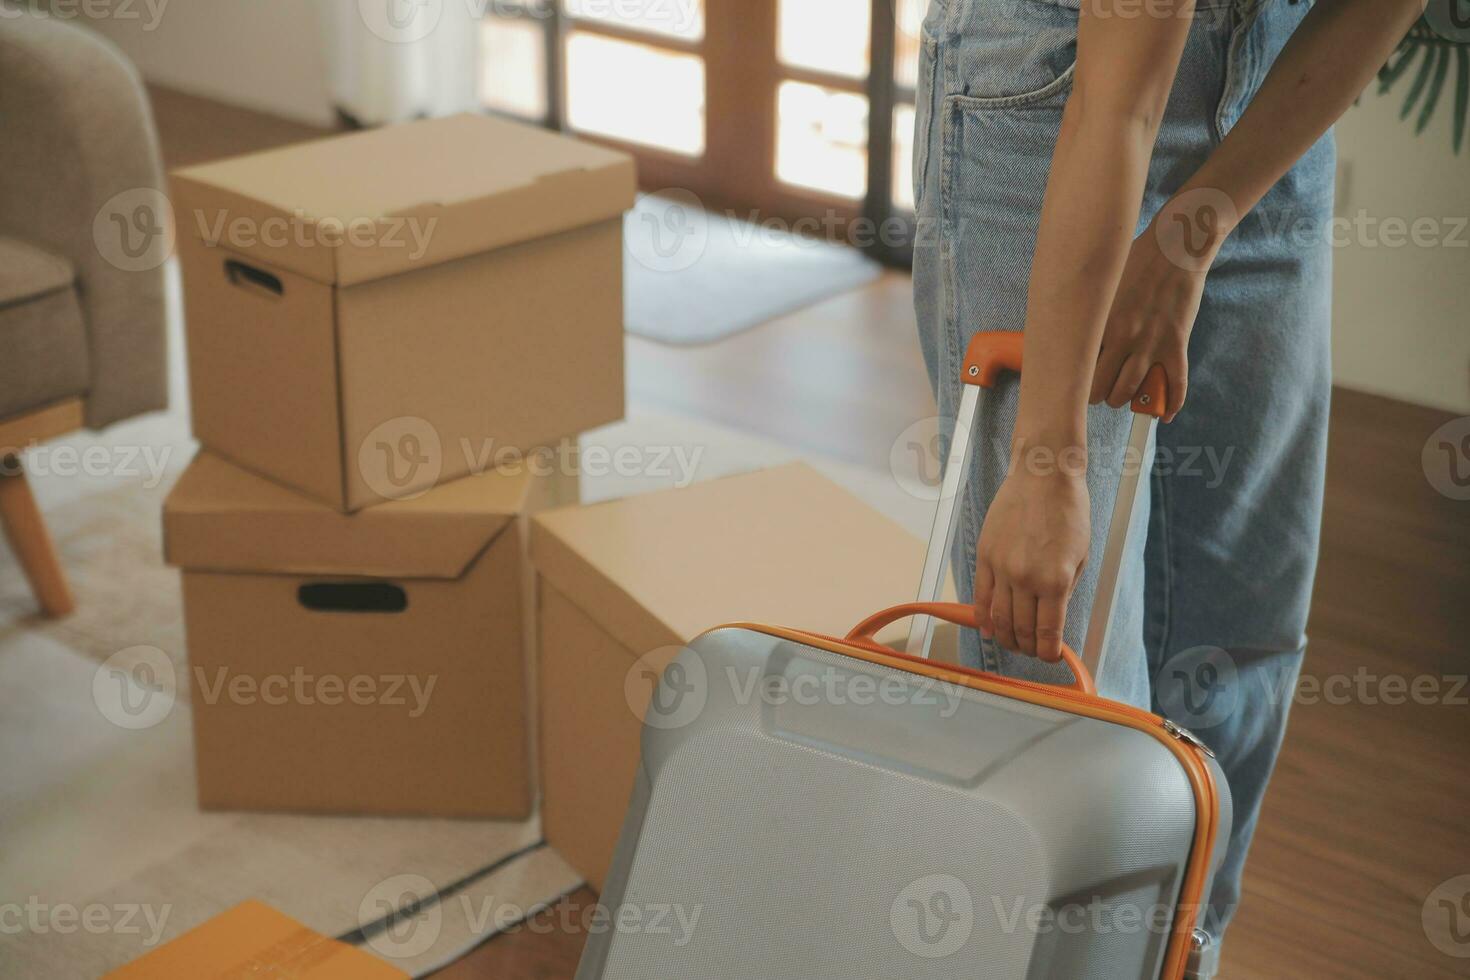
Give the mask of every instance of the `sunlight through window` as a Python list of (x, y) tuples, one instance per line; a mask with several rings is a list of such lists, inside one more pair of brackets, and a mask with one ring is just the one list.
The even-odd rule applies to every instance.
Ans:
[(535, 121), (544, 120), (548, 110), (545, 86), (545, 34), (541, 22), (527, 19), (486, 18), (482, 26), (480, 90), (483, 103), (488, 107)]
[(695, 56), (667, 52), (651, 46), (612, 39), (585, 32), (573, 32), (567, 43), (567, 80), (568, 120), (573, 129), (664, 149), (690, 156), (701, 156), (705, 147), (705, 70), (703, 60)]
[(853, 78), (863, 78), (869, 73), (871, 0), (779, 0), (779, 57), (785, 65)]
[(781, 181), (853, 199), (864, 197), (867, 186), (868, 100), (862, 96), (807, 83), (787, 81), (781, 84), (778, 97), (779, 127), (777, 174)]

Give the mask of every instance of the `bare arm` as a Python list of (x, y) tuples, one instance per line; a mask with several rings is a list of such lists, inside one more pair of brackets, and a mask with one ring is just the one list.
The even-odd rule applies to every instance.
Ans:
[(1055, 447), (1085, 444), (1086, 395), (1106, 319), (1137, 223), (1152, 151), (1191, 22), (1193, 0), (1157, 5), (1171, 16), (1143, 17), (1116, 12), (1114, 0), (1089, 0), (1082, 4), (1078, 34), (1078, 58), (1073, 90), (1064, 111), (1039, 226), (1029, 288), (1026, 325), (1027, 369), (1022, 376), (1018, 439)]
[(975, 599), (981, 617), (1004, 647), (1058, 660), (1066, 603), (1087, 555), (1088, 505), (1082, 461), (1067, 469), (1042, 472), (1030, 464), (1032, 451), (1075, 454), (1085, 449), (1087, 396), (1104, 327), (1138, 219), (1153, 146), (1192, 19), (1193, 0), (1175, 0), (1153, 6), (1174, 16), (1139, 17), (1129, 0), (1086, 0), (1080, 14), (1074, 84), (1063, 115), (1045, 195), (1031, 271), (1026, 324), (1026, 359), (1010, 476), (991, 507), (979, 543)]
[[(1134, 242), (1114, 299), (1092, 383), (1091, 400), (1119, 407), (1130, 401), (1150, 366), (1163, 363), (1170, 381), (1166, 420), (1171, 420), (1184, 404), (1188, 381), (1187, 346), (1209, 267), (1237, 223), (1352, 104), (1423, 9), (1420, 0), (1319, 0), (1289, 40), (1241, 118), (1197, 173), (1160, 209), (1150, 228)], [(1187, 251), (1181, 243), (1186, 230), (1191, 239)]]
[[(1175, 200), (1194, 189), (1209, 188), (1221, 191), (1231, 199), (1236, 215), (1245, 215), (1346, 110), (1367, 86), (1423, 10), (1420, 0), (1318, 0), (1282, 51), (1250, 105), (1210, 158), (1176, 195)], [(1219, 242), (1227, 236), (1232, 224), (1219, 234)]]
[[(1001, 645), (1056, 660), (1067, 606), (1088, 547), (1086, 484), (1072, 471), (1023, 465), (1027, 449), (1045, 448), (1050, 454), (1085, 445), (1085, 402), (1105, 400), (1116, 408), (1130, 401), (1152, 364), (1163, 363), (1169, 375), (1169, 419), (1183, 406), (1187, 385), (1187, 345), (1210, 262), (1238, 222), (1350, 106), (1423, 9), (1420, 0), (1320, 0), (1288, 42), (1243, 116), (1204, 165), (1162, 208), (1152, 227), (1131, 244), (1153, 140), (1190, 19), (1088, 16), (1109, 10), (1110, 0), (1087, 0), (1079, 26), (1077, 84), (1064, 116), (1038, 235), (1028, 304), (1027, 357), (1011, 472), (988, 513), (980, 544), (974, 599)], [(1160, 232), (1178, 218), (1191, 228), (1211, 232), (1202, 254), (1185, 264), (1164, 254)]]

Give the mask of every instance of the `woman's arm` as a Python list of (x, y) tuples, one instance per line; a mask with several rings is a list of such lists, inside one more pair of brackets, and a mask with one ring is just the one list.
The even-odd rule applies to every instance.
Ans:
[[(1174, 194), (1133, 246), (1107, 323), (1090, 399), (1119, 407), (1129, 402), (1152, 364), (1163, 363), (1170, 379), (1166, 420), (1172, 420), (1184, 403), (1188, 379), (1187, 345), (1209, 265), (1236, 224), (1353, 103), (1422, 11), (1422, 0), (1318, 0), (1281, 52), (1246, 111), (1202, 167)], [(1181, 238), (1191, 237), (1187, 251)]]
[[(1010, 473), (988, 513), (980, 539), (974, 597), (982, 621), (1004, 647), (1058, 661), (1067, 602), (1088, 551), (1089, 511), (1085, 480), (1086, 406), (1104, 326), (1137, 223), (1152, 149), (1192, 20), (1193, 0), (1165, 0), (1140, 7), (1135, 0), (1084, 0), (1079, 22), (1075, 76), (1053, 156), (1033, 259), (1026, 317), (1026, 358)], [(1169, 16), (1140, 15), (1140, 9)]]
[[(1187, 345), (1209, 264), (1235, 225), (1351, 104), (1423, 9), (1421, 0), (1319, 0), (1280, 55), (1243, 116), (1204, 165), (1167, 203), (1146, 233), (1126, 244), (1137, 217), (1147, 162), (1188, 19), (1142, 17), (1106, 16), (1111, 0), (1085, 0), (1079, 28), (1077, 85), (1064, 116), (1038, 236), (1027, 315), (1027, 356), (1011, 472), (992, 505), (981, 534), (975, 592), (981, 618), (1004, 647), (1058, 660), (1066, 609), (1088, 547), (1087, 489), (1077, 468), (1028, 465), (1028, 460), (1052, 459), (1086, 445), (1082, 399), (1127, 405), (1154, 362), (1168, 370), (1170, 420), (1183, 404), (1187, 383)], [(1175, 227), (1209, 235), (1192, 243), (1187, 262), (1164, 246)]]

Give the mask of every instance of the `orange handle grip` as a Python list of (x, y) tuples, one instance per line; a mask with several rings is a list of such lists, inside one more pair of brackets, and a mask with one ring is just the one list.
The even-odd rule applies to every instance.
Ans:
[[(876, 645), (876, 634), (887, 625), (910, 616), (927, 615), (972, 629), (978, 629), (977, 610), (971, 605), (956, 603), (907, 603), (878, 612), (858, 624), (845, 638), (849, 642), (866, 646)], [(1095, 683), (1090, 673), (1075, 652), (1063, 643), (1062, 658), (1073, 674), (1074, 682), (1071, 687), (1081, 693), (1088, 695), (1096, 695)]]
[[(1021, 373), (1023, 360), (1023, 333), (1014, 331), (987, 331), (976, 334), (968, 347), (962, 370), (962, 382), (988, 388), (993, 387), (1003, 372)], [(1159, 418), (1164, 417), (1167, 398), (1167, 376), (1162, 364), (1154, 364), (1147, 374), (1132, 403), (1132, 412)]]

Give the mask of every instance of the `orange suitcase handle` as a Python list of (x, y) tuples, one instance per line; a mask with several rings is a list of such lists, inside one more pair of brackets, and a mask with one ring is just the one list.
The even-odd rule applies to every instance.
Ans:
[[(1003, 372), (1021, 373), (1023, 353), (1023, 333), (1018, 331), (986, 331), (975, 334), (967, 350), (962, 373), (962, 382), (988, 388), (993, 387)], [(1164, 417), (1167, 398), (1167, 375), (1162, 364), (1153, 364), (1132, 403), (1133, 412), (1160, 418)]]
[[(876, 634), (887, 625), (910, 616), (927, 615), (967, 628), (978, 629), (977, 612), (974, 606), (958, 603), (907, 603), (875, 613), (860, 623), (847, 635), (846, 641), (857, 645), (882, 647), (876, 641)], [(1093, 678), (1076, 653), (1068, 645), (1062, 644), (1062, 658), (1073, 674), (1074, 681), (1071, 687), (1083, 695), (1096, 696), (1096, 690)], [(895, 652), (883, 648), (886, 653)]]

